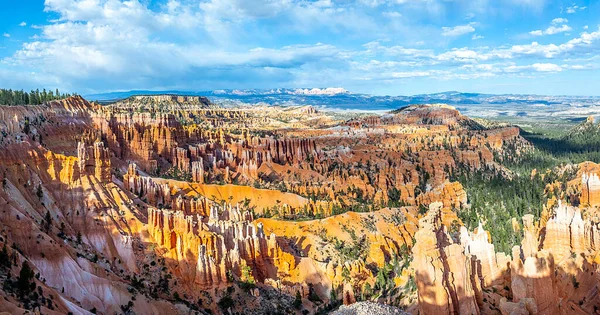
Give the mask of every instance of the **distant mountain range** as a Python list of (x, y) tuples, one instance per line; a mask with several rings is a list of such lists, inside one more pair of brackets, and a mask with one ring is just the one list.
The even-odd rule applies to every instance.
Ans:
[(150, 95), (165, 94), (205, 96), (215, 103), (220, 104), (228, 104), (245, 103), (249, 104), (264, 103), (272, 105), (310, 105), (339, 110), (388, 110), (395, 109), (412, 104), (420, 104), (443, 103), (462, 108), (472, 109), (470, 105), (487, 105), (501, 110), (501, 105), (508, 105), (514, 109), (526, 104), (537, 107), (545, 107), (554, 105), (558, 107), (573, 106), (579, 107), (600, 106), (600, 97), (574, 96), (513, 95), (509, 94), (500, 95), (473, 93), (465, 93), (453, 91), (440, 93), (415, 95), (411, 96), (380, 96), (365, 94), (352, 93), (340, 88), (281, 89), (259, 90), (221, 90), (193, 92), (172, 90), (168, 91), (150, 91), (140, 90), (86, 95), (86, 99), (107, 102), (125, 98), (134, 95)]

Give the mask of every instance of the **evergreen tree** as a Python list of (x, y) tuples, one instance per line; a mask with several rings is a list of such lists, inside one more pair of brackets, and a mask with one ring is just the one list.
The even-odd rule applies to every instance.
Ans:
[(22, 265), (17, 283), (17, 287), (19, 290), (22, 296), (27, 296), (34, 288), (35, 290), (35, 285), (32, 281), (34, 277), (34, 272), (25, 260)]
[(43, 191), (41, 185), (42, 184), (38, 185), (36, 190), (36, 194), (39, 199), (42, 199), (43, 195)]
[(300, 308), (302, 305), (302, 299), (301, 295), (299, 291), (297, 291), (296, 294), (295, 299), (293, 304), (296, 309), (300, 309)]
[(22, 90), (0, 89), (0, 105), (7, 105), (11, 106), (20, 105), (38, 105), (55, 100), (62, 99), (69, 97), (68, 93), (61, 94), (58, 89), (54, 90), (56, 91), (43, 89), (41, 93), (40, 93), (39, 89), (33, 90), (26, 92)]
[(45, 216), (44, 219), (44, 224), (43, 226), (45, 231), (48, 232), (49, 232), (52, 225), (52, 217), (49, 211), (47, 211)]
[(11, 263), (6, 244), (5, 242), (4, 244), (1, 251), (0, 252), (0, 268), (4, 268), (2, 269), (9, 268), (11, 264)]

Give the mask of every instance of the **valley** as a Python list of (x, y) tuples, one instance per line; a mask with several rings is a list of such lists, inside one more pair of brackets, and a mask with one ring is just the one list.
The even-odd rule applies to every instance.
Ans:
[(62, 314), (326, 314), (346, 305), (368, 301), (395, 307), (398, 312), (420, 314), (591, 314), (600, 310), (600, 232), (599, 127), (592, 117), (566, 123), (558, 132), (552, 121), (520, 123), (471, 117), (447, 104), (406, 105), (382, 113), (332, 112), (314, 105), (220, 104), (202, 95), (138, 95), (100, 105), (77, 95), (58, 97), (33, 105), (0, 105), (0, 282), (0, 312)]

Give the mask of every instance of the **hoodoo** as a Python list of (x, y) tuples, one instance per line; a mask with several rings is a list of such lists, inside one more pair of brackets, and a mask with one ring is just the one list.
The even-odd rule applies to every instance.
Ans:
[[(15, 313), (38, 310), (44, 313), (110, 314), (205, 313), (325, 313), (345, 304), (358, 304), (338, 310), (371, 308), (365, 301), (388, 304), (413, 314), (547, 314), (594, 313), (598, 308), (598, 204), (600, 170), (595, 163), (569, 164), (524, 176), (508, 166), (523, 165), (537, 149), (520, 134), (519, 128), (473, 120), (448, 105), (411, 106), (379, 116), (343, 117), (309, 107), (228, 107), (213, 104), (203, 97), (138, 96), (100, 107), (77, 96), (33, 106), (0, 106), (0, 144), (1, 206), (0, 265), (1, 293), (0, 311)], [(488, 186), (492, 184), (505, 195), (498, 201)], [(36, 276), (26, 279), (27, 267)], [(504, 211), (489, 210), (501, 204)]]

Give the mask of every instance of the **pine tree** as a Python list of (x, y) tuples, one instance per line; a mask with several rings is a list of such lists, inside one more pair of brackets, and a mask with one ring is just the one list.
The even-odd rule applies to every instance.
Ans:
[(44, 229), (46, 232), (50, 231), (50, 229), (52, 225), (52, 217), (49, 211), (47, 211), (44, 220)]
[(36, 192), (37, 197), (41, 200), (43, 196), (43, 191), (40, 183), (37, 187)]
[(17, 286), (22, 296), (26, 296), (27, 295), (31, 292), (35, 285), (32, 285), (32, 280), (34, 276), (34, 272), (26, 261), (24, 261), (22, 265), (17, 283)]
[(295, 299), (293, 304), (296, 309), (300, 309), (300, 308), (302, 305), (302, 299), (301, 295), (299, 291), (297, 291), (296, 294)]
[(5, 242), (2, 249), (0, 252), (0, 267), (3, 268), (9, 268), (11, 264), (10, 259), (7, 248), (6, 244)]

